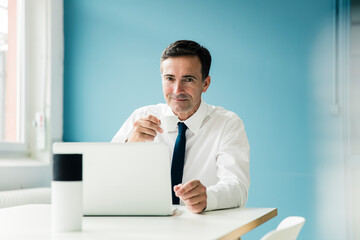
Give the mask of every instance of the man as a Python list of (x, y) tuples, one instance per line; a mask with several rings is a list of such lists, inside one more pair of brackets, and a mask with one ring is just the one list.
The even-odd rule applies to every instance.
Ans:
[[(171, 173), (173, 189), (173, 203), (177, 203), (181, 198), (181, 204), (185, 204), (189, 210), (195, 213), (216, 209), (244, 206), (246, 202), (250, 183), (249, 172), (249, 146), (243, 123), (237, 115), (220, 107), (208, 105), (201, 99), (202, 93), (206, 92), (209, 87), (211, 80), (209, 73), (211, 62), (211, 55), (206, 48), (193, 41), (181, 40), (170, 44), (162, 53), (160, 66), (162, 81), (163, 93), (167, 104), (161, 104), (148, 106), (138, 109), (131, 115), (113, 138), (112, 142), (144, 142), (148, 141), (163, 142), (169, 145), (173, 156)], [(165, 116), (177, 116), (178, 126), (174, 126), (174, 129), (163, 130), (160, 119)]]

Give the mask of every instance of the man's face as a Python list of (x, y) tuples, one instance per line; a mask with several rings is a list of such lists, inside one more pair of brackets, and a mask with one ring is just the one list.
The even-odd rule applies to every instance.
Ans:
[(210, 75), (202, 82), (201, 63), (198, 56), (181, 56), (179, 57), (171, 57), (161, 62), (162, 83), (164, 96), (167, 103), (171, 108), (174, 113), (178, 116), (180, 120), (185, 120), (195, 113), (201, 102), (201, 94), (207, 91), (210, 83)]

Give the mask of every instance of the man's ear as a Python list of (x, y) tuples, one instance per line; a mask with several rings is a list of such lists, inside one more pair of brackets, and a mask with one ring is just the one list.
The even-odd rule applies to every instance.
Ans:
[(203, 86), (202, 93), (205, 93), (209, 87), (210, 86), (211, 78), (210, 76), (209, 76), (205, 78), (202, 84)]

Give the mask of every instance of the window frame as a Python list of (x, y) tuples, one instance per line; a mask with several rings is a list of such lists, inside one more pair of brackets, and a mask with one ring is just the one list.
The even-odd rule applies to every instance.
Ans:
[[(25, 62), (24, 59), (25, 55), (25, 51), (24, 44), (26, 40), (24, 36), (25, 12), (24, 4), (24, 0), (17, 0), (16, 7), (16, 19), (17, 23), (16, 32), (17, 36), (16, 41), (17, 41), (16, 46), (16, 62), (16, 96), (17, 102), (16, 109), (17, 115), (16, 119), (18, 131), (16, 132), (17, 138), (19, 142), (0, 142), (0, 156), (5, 155), (13, 154), (20, 155), (27, 155), (27, 146), (28, 142), (25, 124), (26, 120), (25, 112), (26, 108), (25, 103), (26, 94), (25, 90), (24, 67)], [(20, 51), (19, 49), (24, 49), (24, 51)]]
[[(34, 159), (40, 160), (49, 163), (50, 161), (52, 142), (62, 141), (63, 103), (63, 58), (64, 54), (63, 13), (63, 0), (41, 0), (35, 1), (17, 0), (17, 19), (18, 23), (17, 32), (18, 49), (21, 48), (25, 51), (17, 51), (17, 80), (23, 87), (17, 88), (18, 94), (17, 99), (19, 102), (17, 111), (23, 116), (17, 119), (18, 123), (24, 129), (20, 129), (20, 139), (23, 143), (16, 143), (0, 142), (0, 160), (9, 158)], [(36, 112), (42, 112), (45, 117), (45, 147), (40, 149), (36, 147), (37, 130), (35, 126), (35, 116)]]

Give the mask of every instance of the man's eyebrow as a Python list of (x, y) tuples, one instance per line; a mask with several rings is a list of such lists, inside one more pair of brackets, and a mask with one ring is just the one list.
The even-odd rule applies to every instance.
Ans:
[(190, 75), (185, 75), (181, 77), (184, 78), (192, 78), (197, 79), (196, 76)]
[(164, 76), (176, 77), (174, 76), (176, 75), (168, 74), (164, 74)]

